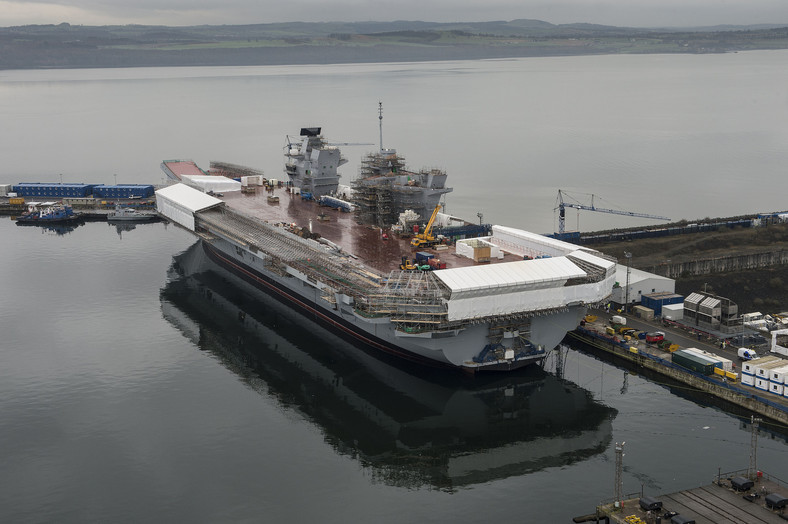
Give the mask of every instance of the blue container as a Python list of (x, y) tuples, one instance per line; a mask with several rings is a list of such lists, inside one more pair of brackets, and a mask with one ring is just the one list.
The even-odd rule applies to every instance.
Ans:
[(662, 306), (682, 303), (684, 300), (684, 296), (673, 293), (661, 292), (657, 293), (645, 294), (641, 296), (641, 305), (649, 308), (654, 311), (655, 316), (662, 316)]
[(79, 184), (21, 183), (13, 186), (13, 189), (19, 196), (49, 198), (83, 198), (88, 196), (91, 192), (93, 184)]
[(147, 198), (153, 196), (154, 190), (153, 185), (98, 185), (93, 188), (93, 196), (97, 198)]

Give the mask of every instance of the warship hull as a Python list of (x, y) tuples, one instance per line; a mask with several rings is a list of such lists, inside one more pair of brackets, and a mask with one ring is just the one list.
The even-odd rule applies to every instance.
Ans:
[(326, 328), (365, 349), (385, 353), (431, 366), (462, 369), (469, 372), (486, 371), (509, 371), (539, 362), (545, 358), (546, 351), (557, 346), (568, 331), (575, 328), (586, 311), (586, 307), (579, 304), (535, 315), (530, 318), (530, 341), (537, 349), (527, 354), (520, 354), (515, 358), (494, 360), (486, 362), (474, 362), (473, 357), (477, 355), (488, 345), (491, 322), (470, 323), (452, 330), (409, 333), (398, 330), (390, 317), (368, 318), (357, 313), (353, 305), (340, 300), (331, 300), (319, 289), (283, 270), (271, 271), (268, 259), (227, 238), (219, 238), (214, 234), (202, 242), (203, 248), (210, 259), (239, 278), (273, 297)]
[[(491, 225), (485, 237), (452, 237), (433, 249), (409, 238), (407, 227), (394, 232), (390, 219), (437, 194), (446, 194), (445, 174), (435, 170), (416, 173), (405, 170), (394, 150), (386, 149), (369, 157), (368, 170), (354, 192), (356, 212), (326, 211), (324, 190), (338, 188), (337, 167), (344, 162), (339, 149), (323, 140), (319, 128), (304, 128), (300, 147), (289, 140), (285, 154), (289, 184), (263, 180), (264, 193), (239, 191), (210, 195), (181, 183), (157, 191), (157, 212), (200, 236), (207, 256), (237, 277), (276, 298), (309, 319), (365, 349), (435, 366), (457, 368), (470, 372), (515, 370), (541, 361), (580, 322), (589, 304), (597, 304), (608, 297), (615, 281), (615, 263), (598, 252), (514, 228)], [(164, 161), (165, 171), (176, 174), (200, 169), (185, 161)], [(438, 211), (437, 205), (424, 231), (416, 236), (428, 237)], [(406, 190), (412, 196), (403, 203), (393, 197)], [(439, 221), (449, 223), (461, 219), (445, 215)], [(414, 266), (409, 260), (415, 255), (423, 260)]]

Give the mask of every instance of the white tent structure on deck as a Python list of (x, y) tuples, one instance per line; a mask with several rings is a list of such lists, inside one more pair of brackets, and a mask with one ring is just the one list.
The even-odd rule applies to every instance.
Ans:
[(156, 191), (156, 204), (157, 210), (160, 214), (194, 232), (194, 213), (220, 205), (224, 205), (223, 201), (183, 184), (176, 184)]
[(237, 191), (241, 191), (242, 183), (223, 176), (199, 175), (183, 175), (181, 178), (183, 183), (194, 188), (207, 193), (211, 191), (215, 193)]

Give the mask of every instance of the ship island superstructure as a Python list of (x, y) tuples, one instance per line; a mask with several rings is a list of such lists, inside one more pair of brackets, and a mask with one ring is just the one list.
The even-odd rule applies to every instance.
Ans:
[[(399, 259), (413, 255), (408, 240), (382, 235), (380, 229), (363, 222), (364, 208), (354, 213), (332, 212), (329, 219), (316, 201), (302, 197), (306, 190), (293, 184), (301, 183), (318, 194), (327, 195), (337, 184), (321, 177), (305, 178), (306, 163), (288, 147), (285, 155), (287, 165), (297, 160), (290, 182), (282, 187), (266, 185), (264, 194), (228, 193), (220, 199), (180, 183), (157, 191), (158, 212), (199, 235), (207, 255), (237, 276), (263, 290), (331, 330), (367, 348), (422, 362), (460, 368), (468, 371), (513, 369), (541, 361), (579, 322), (588, 306), (606, 300), (615, 283), (615, 261), (595, 251), (511, 227), (494, 225), (487, 236), (457, 240), (453, 252), (443, 251), (449, 267), (433, 271), (400, 270)], [(409, 203), (420, 201), (432, 206), (432, 197), (446, 194), (445, 175), (426, 174), (427, 180), (409, 184), (407, 177), (394, 181), (403, 171), (400, 165), (387, 163), (381, 176), (390, 178), (392, 192), (402, 186), (421, 189), (392, 208), (398, 213)], [(301, 145), (305, 157), (321, 156), (325, 143), (316, 128), (311, 128)], [(329, 146), (335, 165), (326, 163), (332, 170), (340, 165), (341, 154), (336, 146)], [(354, 202), (365, 196), (355, 193)]]

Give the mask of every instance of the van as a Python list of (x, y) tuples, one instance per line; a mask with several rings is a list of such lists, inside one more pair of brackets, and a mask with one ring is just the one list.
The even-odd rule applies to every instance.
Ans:
[(759, 358), (755, 351), (747, 348), (739, 348), (737, 353), (739, 359), (744, 361)]

